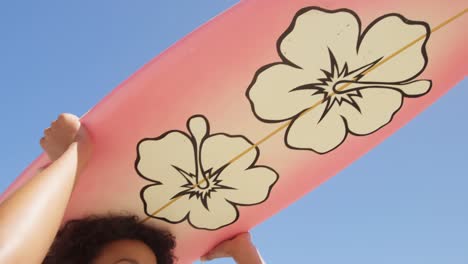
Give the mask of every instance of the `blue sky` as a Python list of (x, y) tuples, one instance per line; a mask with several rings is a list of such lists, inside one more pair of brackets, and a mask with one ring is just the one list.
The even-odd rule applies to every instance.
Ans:
[[(368, 154), (308, 195), (253, 230), (254, 240), (268, 263), (311, 263), (330, 264), (353, 263), (367, 264), (384, 263), (468, 264), (468, 170), (467, 166), (468, 130), (467, 114), (468, 80), (467, 78), (425, 112)], [(90, 1), (28, 1), (0, 1), (0, 82), (1, 143), (0, 162), (1, 168), (0, 191), (4, 190), (13, 180), (40, 152), (38, 141), (44, 128), (61, 112), (84, 113), (115, 87), (145, 63), (192, 30), (235, 3), (233, 0), (133, 1), (114, 0)], [(233, 263), (229, 261), (218, 261), (212, 263)]]

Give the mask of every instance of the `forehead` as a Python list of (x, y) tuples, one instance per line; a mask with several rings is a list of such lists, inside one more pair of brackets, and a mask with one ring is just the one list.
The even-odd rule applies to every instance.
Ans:
[(144, 243), (140, 241), (136, 240), (119, 240), (110, 243), (104, 247), (100, 253), (97, 257), (93, 262), (93, 264), (157, 264), (157, 260), (152, 250)]

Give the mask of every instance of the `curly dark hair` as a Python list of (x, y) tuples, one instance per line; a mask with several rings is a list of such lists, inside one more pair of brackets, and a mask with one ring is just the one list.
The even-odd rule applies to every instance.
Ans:
[(119, 240), (128, 239), (141, 241), (150, 247), (156, 256), (159, 264), (170, 264), (174, 263), (173, 249), (175, 248), (175, 239), (169, 232), (157, 229), (140, 223), (137, 216), (114, 216), (111, 215), (107, 216), (90, 216), (84, 219), (72, 220), (66, 223), (58, 233), (46, 257), (42, 264), (76, 264), (91, 263), (92, 261), (108, 243)]

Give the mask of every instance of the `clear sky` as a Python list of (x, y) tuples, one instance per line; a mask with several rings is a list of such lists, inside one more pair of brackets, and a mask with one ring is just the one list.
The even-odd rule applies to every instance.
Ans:
[[(468, 117), (468, 80), (467, 78), (425, 112), (368, 154), (308, 195), (253, 230), (254, 240), (268, 263), (309, 263), (332, 264), (352, 263), (367, 264), (419, 264), (468, 264)], [(94, 105), (117, 85), (156, 55), (197, 27), (237, 2), (233, 0), (126, 1), (122, 0), (40, 1), (15, 0), (11, 1), (0, 1), (0, 111), (1, 115), (0, 192), (4, 191), (13, 180), (40, 152), (38, 141), (44, 128), (60, 113), (65, 111), (81, 115)], [(213, 263), (233, 263), (228, 260)]]

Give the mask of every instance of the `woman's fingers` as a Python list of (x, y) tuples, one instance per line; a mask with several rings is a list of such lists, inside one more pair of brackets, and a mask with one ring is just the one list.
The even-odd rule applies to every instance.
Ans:
[(44, 137), (40, 141), (40, 145), (48, 155), (51, 160), (53, 161), (60, 157), (63, 153), (69, 146), (69, 145), (75, 141), (79, 130), (80, 130), (80, 122), (78, 117), (71, 114), (65, 113), (59, 115), (56, 120), (52, 122), (50, 127), (44, 130)]

